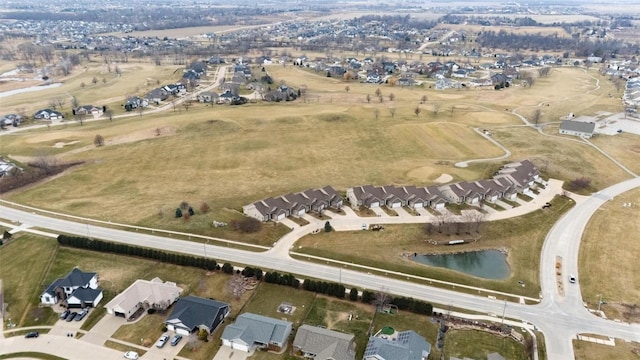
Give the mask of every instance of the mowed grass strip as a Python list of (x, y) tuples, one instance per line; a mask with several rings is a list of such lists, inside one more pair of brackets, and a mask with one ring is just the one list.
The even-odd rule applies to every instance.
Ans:
[[(300, 326), (305, 318), (314, 300), (316, 294), (311, 292), (303, 291), (285, 286), (266, 283), (263, 282), (258, 286), (256, 294), (246, 306), (242, 310), (243, 313), (247, 312), (285, 320), (293, 323), (295, 327)], [(295, 309), (292, 314), (285, 314), (277, 310), (282, 303), (288, 303), (295, 307)]]
[(453, 329), (446, 332), (444, 343), (444, 353), (446, 357), (457, 357), (459, 358), (468, 357), (476, 359), (485, 359), (489, 353), (497, 352), (506, 359), (515, 360), (525, 360), (529, 359), (524, 346), (510, 337), (502, 337), (482, 331), (474, 330), (461, 330)]
[(638, 300), (640, 296), (640, 275), (637, 268), (637, 256), (640, 252), (640, 222), (631, 220), (640, 217), (640, 189), (636, 189), (629, 192), (622, 194), (607, 202), (598, 210), (590, 220), (583, 235), (579, 257), (579, 272), (578, 276), (584, 301), (588, 303), (590, 308), (597, 308), (600, 294), (607, 303), (601, 307), (609, 318), (625, 319), (625, 315), (613, 304), (618, 303), (639, 305)]
[(49, 284), (45, 274), (52, 259), (56, 255), (57, 244), (55, 240), (31, 235), (15, 235), (13, 240), (2, 245), (0, 252), (0, 277), (2, 281), (4, 301), (7, 305), (4, 315), (5, 322), (10, 320), (19, 327), (43, 325), (53, 325), (57, 319), (57, 315), (49, 308), (39, 308), (40, 296)]
[(636, 360), (638, 357), (637, 352), (640, 351), (640, 343), (634, 342), (628, 342), (616, 339), (615, 342), (615, 346), (604, 345), (585, 341), (575, 340), (572, 341), (576, 360), (596, 360), (605, 359), (628, 360)]
[[(573, 201), (564, 197), (557, 197), (551, 201), (552, 207), (545, 210), (538, 210), (525, 216), (504, 220), (482, 223), (481, 228), (481, 239), (476, 242), (452, 247), (430, 245), (427, 240), (439, 235), (428, 236), (423, 233), (423, 225), (386, 225), (385, 230), (380, 232), (364, 231), (321, 233), (304, 237), (296, 243), (296, 252), (302, 253), (394, 271), (521, 295), (537, 298), (540, 292), (539, 273), (540, 251), (546, 235), (553, 224), (574, 205)], [(503, 248), (508, 251), (508, 260), (511, 270), (511, 276), (502, 281), (481, 279), (451, 270), (423, 265), (400, 255), (405, 254), (414, 254), (459, 252)], [(442, 239), (456, 240), (461, 237), (453, 235)], [(524, 281), (525, 287), (520, 286), (517, 281)]]

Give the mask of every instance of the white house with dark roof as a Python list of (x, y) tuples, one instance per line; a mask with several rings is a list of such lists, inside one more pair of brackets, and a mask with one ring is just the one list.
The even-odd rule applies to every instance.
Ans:
[(158, 307), (167, 308), (177, 301), (183, 289), (179, 287), (173, 282), (163, 282), (160, 278), (156, 278), (149, 280), (138, 279), (127, 288), (116, 296), (108, 303), (104, 306), (109, 314), (126, 318), (130, 318), (140, 307), (144, 309)]
[(587, 122), (571, 120), (562, 120), (559, 130), (559, 134), (563, 134), (577, 136), (587, 138), (591, 138), (594, 133), (596, 124), (593, 122)]
[(178, 300), (174, 305), (172, 313), (165, 322), (168, 330), (187, 336), (194, 332), (204, 329), (210, 334), (219, 326), (230, 313), (230, 309), (229, 304), (209, 299), (192, 296), (187, 296)]
[(395, 333), (392, 337), (386, 336), (371, 336), (365, 350), (363, 360), (427, 360), (431, 350), (431, 344), (422, 337), (412, 330)]
[(304, 324), (297, 329), (295, 338), (293, 342), (293, 346), (295, 350), (300, 352), (306, 358), (311, 358), (317, 360), (354, 360), (356, 345), (354, 340), (356, 335), (334, 331), (324, 328)]
[(64, 278), (60, 278), (51, 283), (40, 297), (42, 305), (54, 305), (62, 300), (68, 307), (77, 308), (89, 306), (94, 307), (100, 302), (103, 296), (102, 290), (98, 288), (98, 275), (93, 272), (84, 272), (77, 268), (73, 268)]
[(234, 350), (237, 350), (249, 353), (257, 349), (263, 349), (271, 351), (279, 352), (286, 348), (287, 340), (292, 330), (292, 323), (287, 321), (250, 313), (243, 313), (237, 317), (236, 322), (226, 327), (221, 337), (224, 346), (230, 347)]

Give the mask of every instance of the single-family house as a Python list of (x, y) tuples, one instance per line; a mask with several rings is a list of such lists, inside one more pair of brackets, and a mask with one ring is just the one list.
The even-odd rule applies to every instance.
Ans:
[(218, 96), (218, 103), (225, 103), (229, 104), (239, 99), (239, 96), (235, 93), (230, 90), (226, 90)]
[(157, 308), (166, 309), (177, 301), (183, 289), (179, 287), (173, 282), (164, 282), (158, 277), (151, 280), (138, 279), (127, 288), (116, 296), (108, 303), (104, 306), (109, 314), (120, 317), (129, 318), (140, 309)]
[(127, 111), (131, 111), (140, 107), (147, 107), (149, 103), (146, 99), (141, 98), (137, 96), (133, 96), (128, 98), (123, 108)]
[(392, 336), (371, 336), (365, 350), (363, 360), (427, 360), (431, 350), (431, 344), (414, 331), (410, 330), (396, 333)]
[(271, 351), (279, 352), (285, 349), (290, 334), (292, 330), (292, 323), (287, 321), (250, 313), (243, 313), (237, 317), (236, 322), (226, 327), (221, 337), (224, 346), (230, 347), (234, 350), (244, 351), (248, 353), (256, 349), (265, 349)]
[(305, 358), (309, 358), (317, 360), (355, 360), (355, 335), (334, 331), (324, 328), (304, 324), (297, 329), (293, 344), (294, 349), (302, 354)]
[(105, 110), (106, 110), (105, 107), (101, 107), (90, 105), (83, 105), (73, 109), (73, 115), (91, 115), (98, 116), (102, 115)]
[(10, 162), (5, 160), (1, 157), (0, 158), (0, 178), (4, 177), (4, 176), (8, 175), (17, 170), (22, 170), (19, 168), (14, 164)]
[(595, 130), (596, 124), (592, 122), (586, 122), (571, 120), (562, 120), (559, 130), (559, 134), (563, 134), (577, 136), (587, 138), (591, 138), (593, 135)]
[(49, 109), (43, 109), (34, 113), (33, 118), (37, 120), (54, 120), (63, 119), (63, 114), (57, 111)]
[(149, 103), (153, 103), (158, 104), (163, 101), (169, 98), (169, 94), (167, 91), (162, 88), (155, 88), (145, 95), (144, 97)]
[(385, 194), (382, 188), (369, 185), (365, 185), (346, 189), (346, 196), (350, 203), (352, 208), (357, 210), (361, 206), (368, 208), (377, 208), (386, 205)]
[(206, 330), (210, 335), (219, 326), (230, 313), (230, 309), (229, 304), (209, 299), (192, 296), (180, 298), (175, 304), (172, 312), (165, 322), (168, 329), (182, 335), (188, 335), (201, 329)]
[(198, 94), (197, 98), (199, 102), (204, 103), (217, 103), (218, 101), (219, 96), (217, 93), (210, 91), (205, 91)]
[(89, 306), (94, 307), (99, 303), (103, 296), (102, 290), (98, 288), (98, 275), (93, 272), (84, 272), (78, 268), (74, 268), (63, 278), (57, 279), (49, 285), (45, 291), (40, 296), (42, 305), (54, 305), (63, 300), (63, 305), (73, 308), (77, 308)]

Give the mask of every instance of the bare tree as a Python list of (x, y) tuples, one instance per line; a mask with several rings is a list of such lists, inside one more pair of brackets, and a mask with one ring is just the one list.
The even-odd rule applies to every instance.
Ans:
[(94, 139), (94, 143), (96, 147), (100, 147), (104, 146), (104, 143), (105, 141), (103, 136), (99, 134), (97, 134)]
[(396, 109), (392, 107), (388, 109), (390, 110), (389, 111), (390, 113), (392, 118), (394, 118), (396, 111)]
[(112, 121), (113, 119), (113, 111), (110, 109), (108, 109), (105, 111), (105, 115), (108, 117), (109, 121)]
[(380, 114), (380, 110), (376, 108), (375, 110), (374, 108), (374, 116), (375, 120), (378, 120)]
[(370, 103), (371, 99), (371, 95), (367, 94), (366, 97), (367, 104), (368, 103)]
[(421, 98), (420, 104), (422, 104), (426, 103), (428, 98), (427, 99), (427, 95), (423, 95)]
[(377, 97), (381, 97), (381, 91), (378, 87), (378, 89), (376, 89), (375, 94)]
[(541, 111), (538, 107), (537, 109), (535, 109), (531, 116), (531, 122), (536, 125), (538, 125), (541, 119), (542, 112)]
[(349, 86), (345, 86), (345, 91), (348, 93), (350, 91), (350, 87)]
[(99, 81), (97, 77), (94, 76), (92, 79), (92, 84), (94, 84), (94, 85), (98, 83), (98, 81)]
[(433, 102), (432, 104), (432, 108), (433, 114), (437, 116), (441, 109), (441, 104), (438, 102)]
[(381, 289), (373, 294), (373, 300), (372, 304), (376, 307), (377, 311), (379, 312), (383, 310), (385, 306), (387, 306), (392, 299), (390, 295), (386, 292), (384, 288)]
[(422, 110), (421, 109), (418, 105), (414, 110), (415, 115), (418, 116), (419, 116)]
[(395, 99), (395, 95), (394, 93), (390, 93), (389, 95), (389, 99), (390, 101), (394, 101)]

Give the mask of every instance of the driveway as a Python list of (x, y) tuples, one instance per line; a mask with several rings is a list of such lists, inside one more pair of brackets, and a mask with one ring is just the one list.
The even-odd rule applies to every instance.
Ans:
[(241, 351), (236, 350), (232, 350), (230, 347), (226, 346), (221, 346), (221, 347), (213, 359), (214, 360), (246, 360), (249, 354)]
[(127, 323), (125, 319), (106, 314), (88, 333), (81, 338), (83, 341), (102, 346), (106, 340), (110, 339), (111, 337), (119, 327)]

